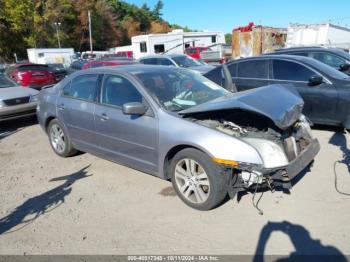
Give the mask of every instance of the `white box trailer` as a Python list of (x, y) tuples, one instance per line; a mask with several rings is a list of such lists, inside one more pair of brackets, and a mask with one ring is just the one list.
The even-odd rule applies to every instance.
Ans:
[(72, 48), (30, 48), (32, 49), (27, 49), (27, 53), (29, 62), (33, 63), (42, 64), (51, 64), (56, 63), (63, 64), (67, 67), (70, 65), (74, 56), (74, 49)]
[(140, 35), (132, 37), (132, 49), (135, 60), (148, 55), (160, 54), (166, 51), (169, 54), (183, 54), (185, 49), (185, 48), (197, 46), (198, 47), (205, 47), (210, 46), (214, 44), (225, 44), (225, 37), (223, 32), (183, 32), (183, 30), (173, 30), (172, 32), (164, 34), (158, 34)]
[(290, 24), (288, 28), (287, 37), (287, 42), (286, 40), (287, 47), (304, 46), (325, 46), (341, 48), (346, 50), (350, 50), (350, 29), (345, 27), (334, 25), (330, 23), (325, 23), (321, 24)]

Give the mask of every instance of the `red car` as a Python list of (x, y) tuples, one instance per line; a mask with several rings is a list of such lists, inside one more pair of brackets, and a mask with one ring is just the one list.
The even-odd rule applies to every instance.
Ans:
[(135, 64), (136, 62), (132, 60), (107, 60), (105, 61), (91, 61), (83, 65), (82, 70), (86, 70), (86, 69), (99, 67), (108, 66), (113, 66), (126, 65)]
[(190, 47), (185, 49), (185, 54), (189, 55), (190, 56), (195, 59), (201, 59), (200, 53), (203, 51), (205, 51), (209, 49), (206, 47)]
[(41, 89), (42, 86), (54, 84), (56, 83), (56, 79), (54, 74), (47, 65), (41, 64), (37, 64), (28, 63), (24, 64), (15, 64), (11, 66), (6, 69), (5, 74), (19, 84), (24, 87), (30, 87), (36, 89)]

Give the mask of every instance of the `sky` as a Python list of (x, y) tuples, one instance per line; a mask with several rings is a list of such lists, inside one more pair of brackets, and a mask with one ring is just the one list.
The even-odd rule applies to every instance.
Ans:
[[(171, 24), (175, 23), (183, 26), (187, 26), (191, 29), (202, 30), (223, 31), (227, 33), (231, 32), (233, 28), (246, 25), (250, 22), (267, 26), (282, 27), (287, 27), (289, 23), (320, 23), (330, 21), (337, 25), (350, 27), (350, 0), (281, 0), (277, 1), (269, 0), (264, 0), (260, 1), (256, 0), (162, 0), (164, 4), (163, 13), (163, 19), (167, 20)], [(145, 2), (152, 8), (158, 0), (125, 0), (126, 2), (135, 4), (140, 7)]]

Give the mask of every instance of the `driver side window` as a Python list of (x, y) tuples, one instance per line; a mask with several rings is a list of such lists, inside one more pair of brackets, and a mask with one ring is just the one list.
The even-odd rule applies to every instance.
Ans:
[(106, 75), (103, 82), (102, 95), (102, 104), (104, 104), (118, 107), (122, 107), (124, 103), (134, 102), (138, 102), (142, 103), (142, 96), (135, 87), (130, 81), (122, 77), (114, 75)]

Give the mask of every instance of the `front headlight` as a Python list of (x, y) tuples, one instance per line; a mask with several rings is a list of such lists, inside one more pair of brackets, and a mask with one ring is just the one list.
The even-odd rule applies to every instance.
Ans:
[(280, 146), (273, 142), (268, 140), (263, 139), (249, 138), (245, 138), (244, 140), (253, 146), (258, 151), (262, 158), (264, 163), (264, 167), (267, 168), (272, 168), (284, 166), (288, 165), (288, 160), (285, 154), (283, 149)]
[(0, 100), (0, 108), (6, 107), (5, 106), (4, 102)]
[(29, 101), (30, 103), (34, 102), (38, 102), (38, 95), (31, 95)]

